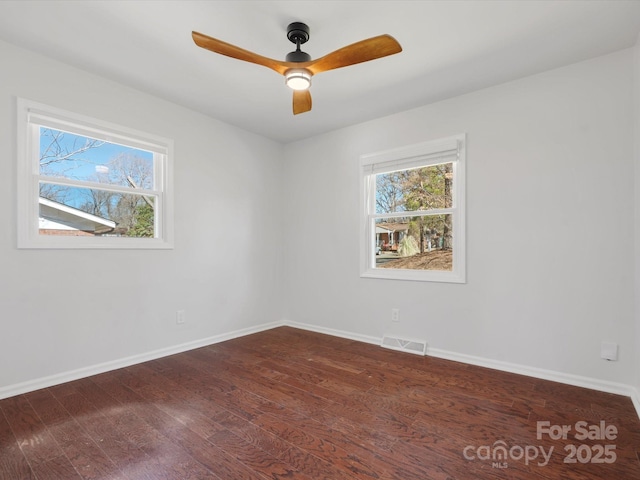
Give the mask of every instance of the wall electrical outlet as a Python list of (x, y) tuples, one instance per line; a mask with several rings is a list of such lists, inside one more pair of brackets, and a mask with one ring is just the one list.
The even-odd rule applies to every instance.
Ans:
[(185, 310), (178, 310), (176, 313), (176, 324), (180, 325), (186, 323), (186, 315)]
[(394, 322), (399, 322), (399, 309), (397, 308), (393, 308), (391, 311), (391, 321)]

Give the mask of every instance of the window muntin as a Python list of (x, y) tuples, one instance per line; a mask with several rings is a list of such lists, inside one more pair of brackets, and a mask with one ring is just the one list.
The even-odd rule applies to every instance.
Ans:
[(362, 234), (361, 275), (365, 277), (454, 282), (465, 282), (464, 211), (464, 174), (465, 138), (463, 134), (450, 138), (361, 157), (363, 206), (362, 211)]
[(172, 212), (169, 170), (172, 144), (169, 140), (65, 112), (25, 100), (18, 99), (18, 168), (19, 178), (18, 247), (23, 248), (172, 248)]

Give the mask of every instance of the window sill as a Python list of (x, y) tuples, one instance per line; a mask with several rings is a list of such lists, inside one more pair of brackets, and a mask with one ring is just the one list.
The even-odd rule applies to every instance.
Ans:
[(392, 280), (415, 281), (449, 283), (466, 283), (465, 277), (457, 272), (443, 271), (437, 271), (394, 269), (386, 268), (388, 269), (368, 269), (360, 274), (361, 278), (383, 279)]
[(19, 238), (18, 243), (18, 249), (137, 249), (147, 249), (151, 250), (166, 249), (174, 249), (173, 242), (159, 238), (142, 238), (102, 237), (104, 238), (73, 236), (69, 237), (65, 236), (57, 237), (58, 236), (41, 235), (31, 239)]

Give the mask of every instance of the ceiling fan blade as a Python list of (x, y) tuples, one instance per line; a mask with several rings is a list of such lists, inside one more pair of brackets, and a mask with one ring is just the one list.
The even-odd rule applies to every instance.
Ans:
[(256, 54), (220, 40), (213, 38), (198, 32), (193, 31), (192, 36), (193, 40), (199, 47), (233, 58), (260, 65), (267, 67), (283, 75), (291, 67), (286, 65), (286, 63)]
[(311, 95), (309, 90), (294, 90), (293, 95), (293, 111), (294, 115), (306, 112), (311, 110), (312, 106), (312, 102)]
[(380, 58), (401, 52), (403, 47), (390, 35), (380, 35), (347, 46), (337, 50), (311, 62), (306, 68), (314, 74), (364, 62)]

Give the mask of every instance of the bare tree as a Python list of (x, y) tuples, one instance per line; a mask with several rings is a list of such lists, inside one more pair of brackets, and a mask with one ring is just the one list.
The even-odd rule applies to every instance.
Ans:
[(378, 213), (390, 213), (404, 210), (404, 194), (405, 172), (391, 172), (384, 174), (380, 174), (376, 176), (376, 205)]
[[(153, 189), (153, 164), (146, 159), (130, 154), (120, 154), (109, 161), (107, 165), (109, 169), (109, 183), (136, 188)], [(119, 225), (128, 229), (134, 227), (137, 221), (139, 208), (145, 203), (151, 206), (152, 204), (149, 200), (140, 195), (130, 194), (120, 194), (114, 203), (110, 218), (116, 221)]]
[[(83, 159), (83, 155), (90, 150), (104, 145), (104, 141), (82, 137), (78, 137), (72, 142), (65, 141), (66, 136), (65, 132), (53, 129), (42, 128), (40, 135), (40, 139), (41, 145), (46, 145), (41, 150), (39, 161), (40, 173), (44, 175), (63, 177), (74, 168), (74, 164), (87, 162)], [(40, 196), (58, 202), (64, 203), (69, 195), (69, 188), (57, 185), (45, 183), (40, 183)], [(64, 162), (68, 162), (69, 167), (64, 167)]]
[(109, 169), (109, 179), (110, 183), (123, 186), (133, 186), (136, 188), (153, 189), (153, 164), (148, 160), (129, 153), (122, 153), (110, 160), (107, 165)]
[(81, 210), (91, 214), (107, 218), (111, 218), (110, 214), (112, 199), (114, 194), (108, 191), (93, 189), (86, 190), (86, 201), (78, 208)]

